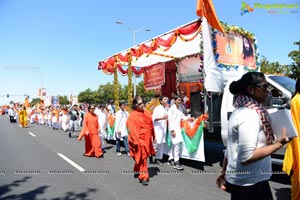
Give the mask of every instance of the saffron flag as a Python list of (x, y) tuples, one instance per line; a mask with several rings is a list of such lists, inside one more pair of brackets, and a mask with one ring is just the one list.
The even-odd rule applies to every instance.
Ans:
[(213, 5), (212, 0), (197, 0), (196, 10), (196, 14), (200, 17), (205, 17), (210, 25), (211, 26), (216, 29), (223, 33), (224, 33), (224, 30), (218, 19)]
[(297, 132), (298, 136), (299, 137), (294, 137), (292, 141), (289, 143), (287, 145), (286, 151), (283, 164), (283, 171), (290, 175), (291, 170), (293, 170), (293, 173), (291, 177), (291, 199), (294, 200), (299, 200), (300, 198), (300, 136), (299, 138), (300, 130), (300, 95), (298, 92), (293, 98), (291, 101), (291, 112), (293, 123)]

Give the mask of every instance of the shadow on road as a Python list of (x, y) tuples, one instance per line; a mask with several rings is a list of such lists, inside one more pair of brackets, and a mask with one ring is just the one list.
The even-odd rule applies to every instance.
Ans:
[(153, 177), (158, 175), (158, 172), (161, 170), (157, 167), (148, 167), (149, 176), (152, 178)]
[(13, 190), (13, 188), (18, 187), (23, 183), (27, 182), (31, 177), (25, 177), (23, 178), (15, 181), (10, 184), (8, 184), (0, 186), (0, 199), (3, 199), (3, 195), (4, 195), (9, 192)]
[(41, 186), (33, 190), (19, 194), (15, 194), (6, 196), (4, 195), (10, 192), (13, 192), (14, 188), (21, 187), (24, 183), (28, 182), (31, 177), (27, 176), (23, 178), (22, 179), (13, 181), (12, 183), (0, 186), (0, 199), (3, 200), (13, 200), (30, 199), (35, 200), (39, 194), (43, 194), (45, 191), (49, 186)]
[[(9, 184), (1, 185), (0, 188), (0, 199), (3, 200), (32, 200), (39, 200), (38, 195), (44, 194), (49, 187), (49, 186), (46, 185), (37, 187), (38, 188), (19, 194), (14, 194), (10, 195), (9, 193), (15, 193), (14, 190), (15, 189), (19, 187), (21, 187), (33, 177), (27, 176), (19, 180), (16, 180)], [(46, 199), (55, 200), (75, 200), (79, 199), (83, 200), (88, 199), (89, 194), (94, 193), (98, 190), (94, 189), (88, 188), (86, 191), (82, 192), (67, 192), (61, 197), (52, 198), (52, 199), (48, 198)]]
[(51, 199), (52, 200), (76, 200), (81, 199), (79, 200), (91, 199), (89, 198), (88, 197), (90, 193), (95, 193), (97, 190), (96, 189), (88, 188), (87, 191), (83, 192), (77, 192), (79, 193), (73, 192), (69, 192), (65, 193), (64, 197), (60, 197)]

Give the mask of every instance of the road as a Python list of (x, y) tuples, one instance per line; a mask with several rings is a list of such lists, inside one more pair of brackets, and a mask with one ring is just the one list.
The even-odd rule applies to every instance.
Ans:
[[(59, 130), (54, 130), (44, 125), (31, 124), (28, 128), (21, 128), (15, 123), (10, 123), (7, 116), (0, 116), (0, 200), (68, 200), (121, 199), (125, 200), (130, 199), (144, 200), (161, 199), (192, 199), (211, 200), (222, 199), (226, 200), (230, 199), (230, 195), (222, 191), (216, 187), (215, 182), (217, 176), (220, 170), (220, 163), (222, 159), (222, 151), (224, 147), (221, 144), (213, 142), (205, 142), (205, 147), (206, 163), (188, 160), (182, 160), (184, 171), (178, 171), (165, 164), (161, 166), (154, 164), (149, 164), (150, 181), (148, 186), (142, 186), (132, 175), (133, 160), (124, 154), (118, 157), (115, 152), (115, 146), (112, 144), (106, 144), (108, 150), (105, 154), (105, 158), (91, 158), (82, 156), (84, 149), (84, 141), (79, 142), (74, 138), (69, 138), (67, 133)], [(278, 174), (273, 176), (270, 182), (274, 199), (290, 199), (290, 184), (287, 175)]]

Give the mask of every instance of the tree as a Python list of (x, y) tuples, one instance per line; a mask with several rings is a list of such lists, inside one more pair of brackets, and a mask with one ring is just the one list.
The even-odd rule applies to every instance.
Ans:
[(84, 91), (79, 93), (78, 97), (78, 101), (80, 102), (84, 102), (89, 104), (94, 103), (95, 103), (95, 92), (94, 92), (89, 88)]
[[(98, 89), (95, 91), (93, 91), (89, 88), (84, 91), (79, 93), (78, 97), (78, 101), (81, 102), (90, 103), (107, 103), (111, 100), (114, 99), (114, 86), (112, 83), (108, 83), (104, 85), (99, 85)], [(137, 84), (137, 94), (143, 97), (144, 99), (149, 100), (154, 96), (154, 91), (146, 91), (145, 92), (143, 80)], [(122, 86), (119, 82), (119, 91), (118, 98), (119, 96), (119, 101), (124, 101), (128, 103), (128, 85), (126, 85)]]
[(31, 107), (39, 103), (41, 103), (41, 99), (39, 98), (33, 98), (31, 102), (30, 101), (30, 105)]
[(265, 74), (283, 74), (282, 67), (280, 63), (276, 62), (269, 62), (265, 56), (262, 56), (262, 60), (260, 65), (261, 67), (261, 72), (263, 72)]
[(288, 55), (294, 62), (292, 62), (290, 66), (291, 72), (290, 77), (294, 79), (296, 79), (300, 77), (300, 45), (300, 41), (296, 41), (298, 42), (294, 42), (294, 45), (298, 45), (299, 49), (299, 50), (295, 50), (291, 51)]
[(145, 91), (144, 84), (144, 82), (142, 81), (138, 83), (137, 86), (137, 94), (141, 96), (147, 101), (152, 100), (150, 99), (154, 96), (154, 92), (153, 90), (147, 91)]
[(67, 99), (69, 98), (65, 95), (64, 96), (60, 96), (59, 99), (59, 104), (62, 105), (67, 105), (71, 102)]
[[(112, 83), (108, 83), (104, 85), (99, 85), (98, 89), (99, 90), (95, 91), (95, 97), (96, 103), (108, 103), (110, 99), (111, 100), (114, 99), (114, 85)], [(122, 87), (119, 83), (119, 91), (121, 91)]]

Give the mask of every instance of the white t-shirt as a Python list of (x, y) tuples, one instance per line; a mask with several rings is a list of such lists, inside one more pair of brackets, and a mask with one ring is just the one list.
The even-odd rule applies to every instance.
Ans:
[(115, 125), (115, 134), (117, 138), (121, 139), (117, 133), (120, 132), (121, 132), (121, 137), (128, 136), (128, 134), (126, 124), (129, 114), (128, 112), (124, 110), (123, 112), (121, 109), (116, 112)]
[(159, 106), (156, 106), (153, 112), (152, 117), (154, 127), (154, 131), (157, 143), (160, 144), (165, 143), (165, 140), (167, 128), (167, 119), (163, 120), (155, 120), (155, 119), (163, 117), (164, 115), (168, 115), (168, 110), (167, 112), (166, 108), (161, 105), (157, 105)]
[(255, 110), (246, 107), (242, 107), (235, 110), (231, 115), (229, 120), (228, 131), (228, 136), (226, 154), (228, 162), (226, 173), (226, 180), (231, 184), (243, 186), (252, 185), (256, 183), (270, 179), (272, 173), (271, 157), (269, 156), (255, 162), (246, 165), (242, 165), (242, 162), (244, 162), (251, 158), (255, 149), (267, 145), (265, 133), (263, 131), (262, 127), (262, 123), (259, 116)]
[(168, 113), (168, 120), (169, 130), (170, 132), (174, 130), (176, 134), (176, 136), (174, 137), (171, 136), (172, 145), (173, 144), (177, 144), (184, 141), (182, 137), (180, 124), (182, 119), (185, 119), (185, 117), (181, 110), (177, 108), (176, 104), (174, 104), (169, 108)]

